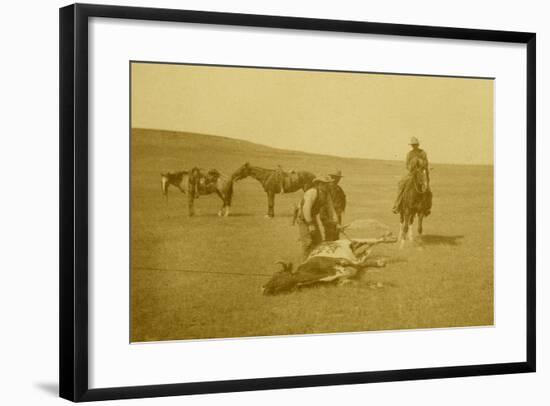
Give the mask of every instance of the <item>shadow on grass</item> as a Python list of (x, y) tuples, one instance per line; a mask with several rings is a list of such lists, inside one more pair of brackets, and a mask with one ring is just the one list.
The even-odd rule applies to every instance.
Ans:
[(393, 257), (383, 256), (384, 255), (378, 256), (374, 255), (369, 257), (369, 259), (381, 259), (385, 260), (386, 265), (391, 264), (401, 263), (405, 263), (409, 261), (408, 260), (407, 258), (403, 256), (397, 256)]
[[(223, 218), (226, 216), (220, 216), (215, 212), (197, 212), (194, 216), (190, 216), (190, 217), (186, 215), (184, 217), (192, 219), (203, 218), (213, 218), (220, 217), (218, 218)], [(256, 215), (252, 213), (230, 213), (229, 217), (227, 218), (234, 217), (251, 217)]]
[(422, 236), (421, 239), (422, 245), (436, 245), (455, 246), (460, 245), (460, 240), (464, 239), (464, 235), (445, 236), (443, 235), (432, 235), (428, 234)]
[[(175, 215), (166, 215), (165, 220), (185, 220), (189, 219), (206, 218), (223, 217), (225, 216), (220, 216), (215, 212), (205, 212), (197, 211), (194, 216), (190, 216), (186, 213), (179, 214)], [(231, 212), (228, 217), (248, 217), (269, 218), (262, 214), (254, 213), (250, 212)], [(274, 218), (291, 218), (294, 216), (291, 214), (278, 214)]]

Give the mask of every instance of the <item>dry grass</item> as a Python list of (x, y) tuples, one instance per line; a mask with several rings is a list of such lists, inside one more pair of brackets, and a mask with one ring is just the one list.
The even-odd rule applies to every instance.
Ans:
[[(398, 217), (390, 212), (397, 183), (404, 170), (402, 163), (338, 158), (277, 150), (244, 142), (214, 137), (133, 129), (132, 144), (132, 216), (131, 341), (144, 341), (399, 329), (493, 325), (493, 167), (436, 165), (431, 179), (434, 194), (433, 213), (425, 222), (423, 244), (400, 251), (394, 244), (378, 247), (376, 254), (391, 257), (391, 262), (384, 270), (364, 273), (354, 285), (318, 287), (278, 297), (264, 297), (259, 289), (268, 278), (256, 274), (271, 274), (276, 268), (274, 261), (281, 259), (298, 261), (300, 254), (296, 229), (291, 226), (291, 206), (301, 198), (301, 192), (276, 197), (276, 218), (266, 220), (266, 196), (255, 180), (244, 180), (236, 184), (231, 218), (220, 218), (215, 215), (222, 201), (213, 195), (196, 200), (197, 217), (187, 217), (186, 196), (172, 188), (168, 203), (161, 197), (159, 173), (171, 169), (188, 169), (195, 165), (206, 168), (214, 167), (228, 174), (246, 161), (259, 166), (305, 169), (320, 173), (339, 168), (345, 174), (342, 184), (350, 202), (344, 220), (375, 219), (390, 226), (395, 233), (398, 229)], [(210, 274), (205, 272), (239, 272), (244, 276)], [(153, 268), (158, 270), (143, 270), (138, 267)]]

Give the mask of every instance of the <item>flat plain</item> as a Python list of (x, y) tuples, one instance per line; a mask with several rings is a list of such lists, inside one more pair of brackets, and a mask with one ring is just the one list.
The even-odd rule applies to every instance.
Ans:
[[(265, 218), (267, 199), (260, 184), (252, 178), (236, 182), (230, 217), (217, 217), (221, 201), (216, 195), (202, 196), (195, 201), (196, 217), (187, 216), (187, 196), (172, 187), (167, 202), (161, 194), (160, 172), (190, 169), (195, 166), (206, 169), (215, 168), (228, 176), (245, 162), (266, 168), (303, 169), (320, 175), (340, 168), (344, 176), (341, 182), (349, 200), (343, 223), (359, 220), (385, 225), (397, 235), (400, 221), (391, 211), (398, 181), (405, 173), (404, 162), (345, 158), (276, 149), (244, 141), (208, 135), (140, 129), (133, 129), (131, 136), (131, 262), (130, 266), (131, 318), (131, 342), (408, 329), (493, 325), (493, 166), (432, 164), (431, 186), (434, 195), (432, 214), (424, 221), (424, 236), (401, 251), (396, 244), (378, 246), (372, 254), (388, 258), (387, 267), (362, 273), (354, 284), (339, 286), (322, 286), (273, 297), (261, 295), (261, 287), (278, 268), (274, 263), (279, 259), (299, 263), (300, 251), (297, 228), (291, 225), (293, 205), (299, 202), (303, 192), (276, 196), (275, 219)], [(363, 234), (383, 231), (374, 230), (350, 230), (351, 237), (371, 237)]]

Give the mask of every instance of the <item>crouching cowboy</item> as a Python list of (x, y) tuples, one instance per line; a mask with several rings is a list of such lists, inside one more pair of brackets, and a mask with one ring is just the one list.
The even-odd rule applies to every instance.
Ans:
[(297, 221), (299, 229), (299, 234), (302, 248), (302, 252), (304, 260), (308, 257), (312, 250), (323, 241), (333, 241), (338, 239), (339, 235), (339, 230), (337, 222), (337, 217), (330, 193), (330, 186), (333, 180), (328, 176), (321, 176), (313, 179), (313, 186), (306, 191), (300, 203), (299, 212)]

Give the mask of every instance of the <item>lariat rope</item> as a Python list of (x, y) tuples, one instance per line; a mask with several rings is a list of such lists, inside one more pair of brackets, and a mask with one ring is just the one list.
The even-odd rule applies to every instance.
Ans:
[(202, 271), (187, 269), (179, 269), (147, 267), (133, 267), (131, 268), (136, 270), (155, 271), (159, 271), (182, 272), (186, 273), (209, 274), (221, 275), (234, 276), (252, 276), (267, 277), (271, 277), (272, 275), (265, 274), (249, 273), (226, 272), (212, 271)]

